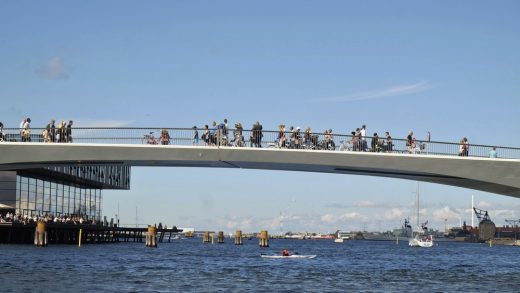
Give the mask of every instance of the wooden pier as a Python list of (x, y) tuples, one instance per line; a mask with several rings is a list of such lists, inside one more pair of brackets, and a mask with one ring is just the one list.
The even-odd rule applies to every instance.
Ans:
[[(56, 244), (78, 244), (80, 235), (80, 229), (82, 230), (81, 239), (81, 244), (109, 243), (128, 242), (144, 242), (148, 228), (112, 227), (97, 225), (66, 224), (50, 223), (46, 223), (46, 228), (49, 245)], [(33, 244), (35, 235), (36, 223), (29, 224), (13, 223), (0, 223), (0, 244)], [(174, 227), (169, 229), (157, 229), (157, 243), (170, 242), (175, 235), (183, 231)]]

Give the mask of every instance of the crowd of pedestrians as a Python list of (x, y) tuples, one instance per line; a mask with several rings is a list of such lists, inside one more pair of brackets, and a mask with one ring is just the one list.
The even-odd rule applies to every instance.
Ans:
[[(290, 126), (287, 128), (285, 124), (279, 124), (275, 140), (269, 139), (265, 144), (263, 125), (258, 121), (253, 124), (246, 137), (244, 128), (240, 122), (236, 123), (231, 134), (227, 118), (220, 123), (214, 121), (209, 125), (204, 125), (200, 134), (197, 126), (193, 126), (192, 145), (199, 145), (201, 141), (205, 146), (228, 146), (261, 148), (264, 140), (264, 146), (291, 149), (305, 149), (336, 150), (336, 144), (332, 129), (326, 129), (322, 134), (314, 133), (309, 126), (304, 131), (299, 127)], [(427, 153), (431, 135), (428, 131), (426, 140), (420, 141), (415, 138), (413, 131), (409, 131), (405, 141), (405, 149), (396, 147), (390, 134), (387, 130), (382, 137), (375, 131), (371, 137), (367, 137), (367, 128), (365, 124), (351, 132), (347, 138), (340, 141), (339, 150), (363, 152), (393, 152), (398, 151), (413, 154)], [(57, 125), (53, 118), (46, 126), (41, 135), (45, 143), (73, 143), (72, 131), (73, 121), (66, 122), (62, 121)], [(31, 118), (27, 117), (22, 120), (19, 127), (19, 138), (7, 136), (3, 131), (4, 125), (0, 121), (0, 141), (14, 141), (31, 142)], [(171, 140), (170, 134), (167, 129), (162, 129), (158, 141), (151, 135), (147, 136), (146, 143), (168, 145)], [(465, 136), (459, 143), (458, 156), (465, 157), (469, 156), (470, 143)], [(495, 148), (489, 152), (489, 157), (494, 158), (498, 156)]]
[(61, 121), (56, 129), (54, 118), (49, 123), (45, 128), (42, 133), (44, 142), (49, 143), (59, 142), (60, 143), (72, 143), (72, 128), (73, 122), (71, 119), (68, 123), (68, 125), (65, 121)]
[(26, 214), (17, 214), (8, 212), (4, 215), (0, 214), (0, 223), (9, 223), (30, 224), (35, 223), (41, 221), (48, 223), (65, 224), (90, 224), (94, 225), (98, 223), (94, 220), (86, 219), (84, 217), (75, 215), (55, 216), (51, 214), (47, 214), (43, 216), (30, 216)]
[[(69, 119), (69, 122), (61, 121), (57, 127), (53, 118), (46, 126), (41, 133), (41, 137), (45, 143), (73, 143), (72, 131), (73, 121)], [(19, 138), (14, 137), (10, 137), (3, 132), (4, 124), (0, 121), (0, 141), (12, 141), (31, 142), (34, 135), (31, 128), (31, 119), (32, 118), (28, 117), (21, 120), (19, 127)]]
[[(236, 123), (231, 135), (231, 140), (228, 136), (229, 132), (228, 124), (228, 120), (224, 118), (224, 122), (220, 123), (214, 121), (211, 125), (204, 125), (200, 137), (197, 126), (193, 126), (193, 145), (199, 145), (199, 138), (207, 146), (226, 146), (245, 147), (248, 142), (250, 147), (261, 148), (264, 142), (264, 146), (285, 149), (303, 149), (336, 150), (336, 143), (332, 129), (327, 129), (321, 133), (314, 133), (309, 126), (304, 131), (299, 127), (289, 126), (288, 128), (284, 123), (278, 125), (276, 136), (273, 141), (272, 139), (264, 139), (264, 133), (262, 125), (257, 121), (248, 132), (248, 138), (244, 134), (244, 129), (241, 123)], [(351, 132), (349, 136), (345, 136), (345, 140), (340, 140), (339, 150), (363, 152), (397, 152), (413, 154), (425, 154), (429, 153), (428, 147), (431, 142), (431, 135), (428, 131), (424, 140), (418, 140), (414, 135), (413, 131), (409, 131), (401, 147), (397, 146), (389, 132), (385, 131), (382, 137), (376, 131), (371, 136), (367, 136), (367, 128), (365, 124)], [(458, 156), (469, 156), (469, 141), (465, 136), (459, 143)], [(489, 157), (494, 158), (498, 157), (495, 147), (489, 152)]]

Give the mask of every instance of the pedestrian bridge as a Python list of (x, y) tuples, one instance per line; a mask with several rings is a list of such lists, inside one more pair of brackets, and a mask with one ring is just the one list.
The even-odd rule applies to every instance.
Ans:
[(396, 151), (388, 152), (338, 151), (307, 149), (262, 148), (223, 146), (210, 146), (192, 145), (191, 141), (186, 145), (159, 145), (120, 143), (82, 143), (78, 136), (74, 143), (0, 142), (0, 170), (14, 170), (38, 168), (60, 165), (122, 164), (131, 166), (174, 167), (207, 167), (297, 171), (363, 175), (407, 179), (456, 186), (516, 197), (520, 197), (520, 159), (489, 158), (475, 156), (467, 157), (445, 154), (418, 153), (414, 154)]

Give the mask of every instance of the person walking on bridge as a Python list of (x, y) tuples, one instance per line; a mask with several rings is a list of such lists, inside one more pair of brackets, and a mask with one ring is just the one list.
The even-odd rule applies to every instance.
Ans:
[(262, 133), (262, 126), (258, 120), (253, 126), (252, 128), (251, 143), (251, 147), (255, 146), (253, 147), (261, 148), (261, 142), (263, 134)]
[(412, 151), (414, 148), (414, 146), (412, 146), (413, 142), (413, 131), (409, 131), (408, 135), (406, 139), (406, 143), (407, 149), (409, 153), (412, 153)]
[(55, 120), (53, 119), (52, 118), (49, 124), (47, 124), (46, 128), (48, 136), (49, 136), (50, 142), (56, 142), (56, 133)]
[(72, 135), (72, 128), (73, 122), (74, 121), (70, 120), (66, 128), (66, 141), (67, 143), (71, 143), (73, 142)]
[(469, 154), (469, 143), (467, 138), (465, 136), (460, 142), (459, 152), (459, 156), (462, 156), (467, 157)]
[(2, 122), (0, 122), (0, 142), (1, 142), (5, 141), (5, 137), (3, 131), (4, 126)]
[(66, 123), (63, 121), (61, 121), (58, 126), (58, 142), (61, 143), (65, 142), (67, 140), (65, 139), (66, 133)]
[(496, 149), (496, 147), (493, 147), (491, 151), (489, 153), (489, 157), (492, 158), (497, 158), (498, 156)]
[(22, 131), (22, 142), (29, 142), (31, 141), (30, 134), (30, 125), (31, 119), (29, 118), (27, 118), (23, 124)]

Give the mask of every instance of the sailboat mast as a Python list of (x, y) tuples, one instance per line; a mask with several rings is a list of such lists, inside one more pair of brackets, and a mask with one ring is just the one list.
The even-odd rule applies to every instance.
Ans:
[(419, 215), (419, 182), (417, 182), (416, 193), (416, 209), (417, 207), (416, 214), (416, 224), (417, 230), (420, 226)]
[(472, 228), (475, 227), (474, 224), (474, 197), (472, 194), (472, 205), (470, 213), (471, 217), (471, 224)]

